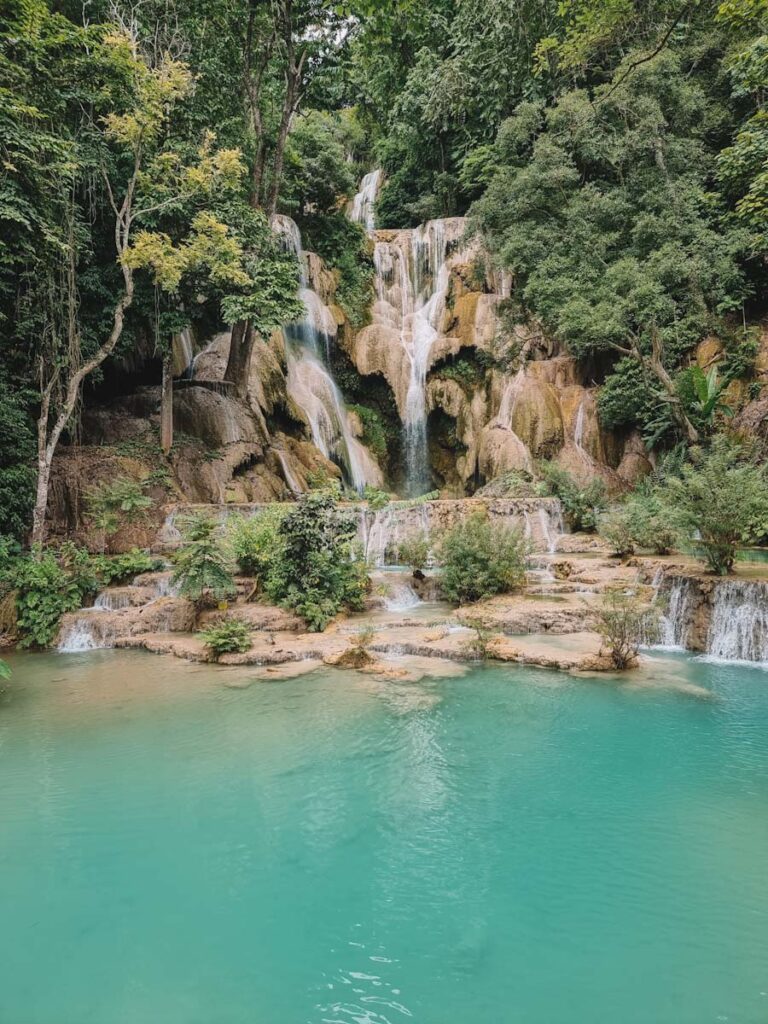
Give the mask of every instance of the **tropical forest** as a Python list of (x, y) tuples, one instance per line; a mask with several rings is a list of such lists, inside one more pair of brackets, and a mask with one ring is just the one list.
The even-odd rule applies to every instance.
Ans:
[(768, 1015), (768, 326), (768, 0), (0, 0), (0, 822), (0, 1020), (13, 1024), (614, 1024), (757, 1024)]

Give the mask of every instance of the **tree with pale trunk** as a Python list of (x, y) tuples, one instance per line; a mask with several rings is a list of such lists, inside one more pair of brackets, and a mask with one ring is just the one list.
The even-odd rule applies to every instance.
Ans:
[[(90, 354), (84, 356), (78, 310), (78, 253), (75, 231), (70, 233), (62, 292), (65, 311), (63, 331), (52, 326), (48, 343), (41, 348), (39, 366), (41, 402), (37, 424), (37, 479), (32, 531), (33, 546), (44, 543), (52, 463), (63, 433), (73, 425), (84, 382), (114, 352), (123, 333), (127, 312), (134, 299), (137, 271), (149, 270), (158, 289), (173, 295), (186, 275), (196, 274), (232, 295), (250, 296), (255, 286), (241, 242), (236, 233), (207, 207), (218, 192), (236, 188), (247, 172), (238, 150), (215, 148), (213, 134), (206, 134), (194, 161), (186, 162), (164, 145), (164, 133), (174, 105), (189, 95), (193, 81), (188, 66), (164, 53), (158, 57), (143, 53), (139, 41), (123, 28), (104, 32), (101, 42), (107, 58), (129, 81), (129, 104), (96, 120), (86, 116), (80, 130), (96, 140), (101, 154), (100, 174), (114, 221), (114, 252), (123, 279), (110, 315), (111, 327), (106, 337)], [(155, 228), (165, 212), (182, 208), (191, 213), (185, 233), (177, 238)], [(73, 177), (81, 169), (73, 165)]]

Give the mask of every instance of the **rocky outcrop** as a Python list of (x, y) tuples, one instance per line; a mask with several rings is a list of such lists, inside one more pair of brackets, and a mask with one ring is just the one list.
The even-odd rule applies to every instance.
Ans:
[[(612, 492), (620, 492), (651, 469), (638, 437), (621, 438), (601, 428), (597, 414), (595, 387), (586, 387), (576, 361), (563, 353), (534, 326), (500, 324), (500, 282), (478, 270), (477, 250), (464, 239), (467, 224), (459, 218), (431, 222), (414, 231), (373, 231), (376, 273), (376, 299), (371, 311), (371, 323), (356, 334), (346, 334), (343, 343), (361, 375), (379, 375), (389, 383), (407, 436), (416, 418), (438, 412), (454, 420), (457, 445), (450, 474), (437, 465), (446, 488), (462, 493), (509, 470), (531, 470), (536, 460), (555, 459), (584, 483), (598, 475)], [(455, 358), (475, 370), (463, 377), (450, 374)], [(502, 354), (505, 362), (514, 365), (514, 353), (519, 353), (516, 370), (506, 371), (494, 365)]]

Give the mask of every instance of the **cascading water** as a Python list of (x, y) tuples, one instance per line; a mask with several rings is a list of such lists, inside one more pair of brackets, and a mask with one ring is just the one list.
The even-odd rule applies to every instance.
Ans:
[(395, 583), (390, 586), (387, 596), (384, 599), (384, 607), (387, 611), (396, 612), (406, 611), (420, 605), (422, 601), (411, 586), (406, 583)]
[(740, 581), (722, 581), (715, 586), (712, 614), (707, 644), (708, 655), (716, 659), (768, 663), (768, 587), (764, 583)]
[[(659, 646), (669, 649), (682, 650), (686, 648), (692, 604), (694, 597), (692, 580), (684, 576), (677, 576), (672, 578), (669, 589), (664, 592), (665, 600), (665, 608), (659, 619)], [(662, 576), (660, 572), (653, 583), (657, 596), (662, 593)]]
[(362, 493), (366, 484), (381, 485), (380, 473), (365, 449), (353, 435), (343, 398), (325, 362), (336, 331), (335, 320), (316, 292), (311, 288), (299, 228), (291, 218), (277, 214), (273, 219), (273, 229), (280, 235), (287, 250), (294, 253), (300, 266), (300, 297), (307, 313), (303, 319), (285, 327), (288, 392), (296, 405), (306, 415), (314, 443), (323, 455), (340, 465), (348, 481), (358, 493)]
[(575, 422), (574, 431), (574, 443), (576, 448), (583, 451), (583, 446), (585, 419), (585, 403), (583, 399), (579, 406)]
[(186, 328), (173, 337), (173, 372), (176, 377), (188, 378), (192, 376), (195, 356), (192, 336), (190, 328)]
[(440, 335), (450, 278), (450, 259), (464, 232), (465, 221), (461, 218), (431, 221), (411, 231), (400, 231), (390, 240), (377, 239), (374, 251), (376, 302), (372, 319), (396, 330), (404, 353), (408, 376), (404, 392), (396, 396), (403, 425), (407, 493), (411, 496), (422, 494), (430, 488), (427, 440), (426, 380), (433, 346)]
[(380, 169), (366, 174), (361, 181), (359, 192), (355, 196), (349, 210), (349, 219), (354, 222), (359, 223), (369, 232), (374, 231), (375, 223), (374, 205), (381, 181), (382, 173)]

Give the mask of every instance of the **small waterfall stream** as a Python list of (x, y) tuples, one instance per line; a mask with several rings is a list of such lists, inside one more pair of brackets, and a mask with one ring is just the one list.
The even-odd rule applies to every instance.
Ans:
[[(663, 611), (660, 621), (660, 647), (672, 650), (701, 650), (707, 656), (718, 660), (768, 664), (768, 584), (754, 581), (721, 579), (704, 589), (696, 578), (680, 574), (671, 576), (667, 583), (660, 569), (653, 582), (655, 593), (663, 598)], [(705, 636), (701, 632), (702, 614), (710, 617)]]
[(707, 644), (709, 655), (713, 658), (731, 661), (742, 661), (768, 663), (768, 586), (762, 583), (731, 580), (720, 582), (716, 585)]
[(657, 601), (663, 592), (663, 610), (659, 619), (659, 647), (672, 650), (685, 650), (694, 599), (694, 587), (693, 580), (684, 576), (673, 576), (668, 590), (662, 591), (663, 575), (660, 569), (654, 578), (653, 585)]
[(585, 402), (583, 398), (579, 405), (574, 428), (574, 443), (576, 448), (582, 451), (584, 450), (583, 446), (585, 419)]
[(284, 215), (275, 215), (272, 228), (280, 235), (287, 250), (294, 253), (300, 266), (300, 297), (307, 313), (303, 319), (285, 327), (288, 392), (296, 405), (307, 417), (313, 442), (323, 455), (340, 465), (348, 482), (358, 493), (362, 493), (366, 484), (381, 485), (381, 474), (365, 448), (353, 435), (343, 398), (326, 364), (330, 347), (336, 335), (336, 323), (330, 311), (311, 287), (299, 229), (292, 219)]
[(365, 175), (360, 184), (360, 189), (354, 198), (349, 210), (349, 219), (356, 223), (360, 223), (369, 233), (373, 231), (375, 226), (375, 214), (374, 210), (375, 202), (381, 183), (382, 171), (378, 169)]

